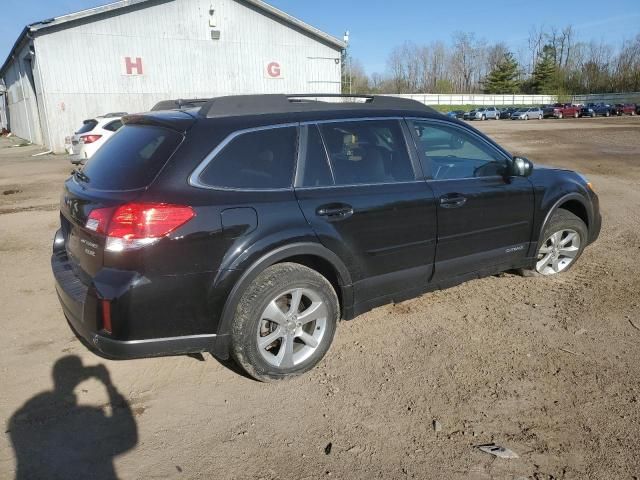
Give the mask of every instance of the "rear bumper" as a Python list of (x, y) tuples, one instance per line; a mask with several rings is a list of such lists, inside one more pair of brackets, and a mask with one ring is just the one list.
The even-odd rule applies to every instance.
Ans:
[[(55, 281), (55, 286), (62, 309), (71, 329), (86, 347), (99, 356), (114, 359), (126, 359), (173, 355), (211, 351), (215, 350), (216, 342), (221, 340), (216, 334), (189, 335), (170, 337), (129, 340), (117, 339), (101, 328), (100, 309), (100, 299), (95, 285), (85, 285), (75, 273), (63, 247), (57, 246), (54, 240), (54, 251), (51, 259), (52, 269)], [(55, 236), (59, 243), (59, 233)]]

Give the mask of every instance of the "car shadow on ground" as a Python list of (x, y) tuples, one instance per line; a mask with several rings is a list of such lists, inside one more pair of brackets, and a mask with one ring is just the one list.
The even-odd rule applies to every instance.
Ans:
[[(138, 442), (137, 426), (129, 403), (118, 391), (111, 381), (108, 370), (104, 365), (84, 366), (80, 358), (73, 354), (57, 360), (52, 371), (54, 390), (41, 392), (30, 399), (12, 415), (8, 423), (8, 431), (16, 457), (16, 480), (40, 478), (55, 479), (89, 479), (112, 480), (117, 478), (113, 461), (115, 457), (133, 449)], [(80, 383), (93, 377), (104, 384), (109, 397), (108, 404), (98, 407), (79, 404), (74, 390)]]

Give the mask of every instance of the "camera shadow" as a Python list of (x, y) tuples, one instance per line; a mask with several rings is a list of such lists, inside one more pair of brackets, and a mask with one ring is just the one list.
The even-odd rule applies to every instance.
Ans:
[[(8, 423), (8, 431), (16, 457), (16, 480), (41, 478), (54, 479), (90, 479), (110, 480), (117, 479), (113, 459), (135, 447), (138, 441), (137, 425), (130, 405), (113, 384), (108, 371), (104, 365), (84, 366), (80, 358), (73, 354), (57, 360), (52, 369), (54, 389), (36, 394), (13, 414)], [(105, 385), (110, 402), (102, 407), (78, 405), (78, 400), (74, 391), (77, 385), (90, 378), (95, 378)]]

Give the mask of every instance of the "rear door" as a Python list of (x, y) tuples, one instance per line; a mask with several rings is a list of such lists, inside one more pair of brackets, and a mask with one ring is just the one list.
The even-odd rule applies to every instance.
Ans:
[(415, 136), (425, 175), (431, 178), (427, 182), (433, 190), (438, 203), (438, 234), (434, 280), (444, 280), (500, 265), (515, 265), (526, 256), (531, 236), (534, 200), (532, 186), (528, 179), (520, 177), (505, 177), (508, 156), (482, 137), (471, 130), (452, 123), (435, 120), (415, 120), (409, 123)]
[(436, 223), (434, 194), (424, 182), (414, 155), (408, 151), (406, 140), (409, 131), (399, 119), (370, 119), (304, 125), (301, 130), (300, 160), (296, 178), (296, 195), (303, 213), (323, 244), (338, 255), (352, 272), (356, 303), (393, 295), (402, 291), (425, 286), (431, 275), (435, 251)]

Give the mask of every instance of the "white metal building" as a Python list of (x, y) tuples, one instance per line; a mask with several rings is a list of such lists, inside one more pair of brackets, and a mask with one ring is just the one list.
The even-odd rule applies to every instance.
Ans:
[(341, 50), (346, 47), (343, 42), (259, 0), (124, 0), (114, 3), (28, 25), (20, 35), (0, 71), (0, 129), (4, 121), (15, 135), (59, 152), (63, 152), (64, 138), (78, 128), (84, 119), (111, 112), (124, 111), (132, 113), (149, 110), (159, 100), (175, 98), (199, 98), (242, 93), (339, 93), (341, 86)]

